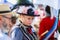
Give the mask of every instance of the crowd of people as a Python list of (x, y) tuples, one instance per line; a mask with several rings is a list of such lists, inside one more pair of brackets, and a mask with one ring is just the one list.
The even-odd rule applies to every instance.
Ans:
[[(57, 36), (56, 38), (57, 32), (58, 30), (56, 26), (57, 24), (57, 19), (51, 12), (51, 7), (47, 5), (45, 8), (44, 5), (40, 4), (39, 4), (37, 9), (35, 9), (35, 7), (33, 3), (28, 0), (22, 1), (24, 0), (18, 0), (17, 4), (12, 7), (14, 8), (10, 9), (9, 5), (5, 4), (0, 4), (0, 40), (57, 40)], [(18, 15), (18, 16), (15, 15), (19, 14)], [(55, 29), (53, 28), (56, 27)], [(15, 13), (17, 14), (14, 14)]]

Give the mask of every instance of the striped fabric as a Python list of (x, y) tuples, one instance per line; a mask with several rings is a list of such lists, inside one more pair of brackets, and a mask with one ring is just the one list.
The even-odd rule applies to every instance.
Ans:
[(33, 33), (35, 32), (33, 32), (30, 34), (27, 29), (28, 28), (33, 28), (31, 27), (27, 27), (21, 23), (19, 23), (19, 24), (15, 26), (15, 27), (11, 32), (12, 35), (13, 31), (15, 35), (13, 35), (10, 37), (14, 36), (13, 39), (14, 40), (38, 40), (37, 36)]
[(24, 36), (29, 40), (37, 40), (37, 39), (36, 35), (32, 32), (32, 34), (28, 33), (27, 29), (21, 22), (20, 24), (20, 28)]

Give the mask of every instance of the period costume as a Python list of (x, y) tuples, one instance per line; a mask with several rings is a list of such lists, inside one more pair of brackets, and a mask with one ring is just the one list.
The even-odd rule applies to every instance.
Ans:
[[(15, 25), (12, 31), (11, 36), (13, 40), (37, 40), (37, 36), (32, 32), (32, 26), (29, 27), (25, 25), (20, 21), (21, 22), (17, 25)], [(25, 28), (25, 26), (26, 26), (26, 27)]]
[[(38, 40), (37, 38), (37, 34), (36, 36), (35, 34), (32, 30), (32, 26), (31, 25), (29, 26), (23, 24), (21, 20), (19, 20), (19, 24), (16, 25), (12, 28), (11, 32), (11, 36), (13, 40)], [(18, 6), (16, 9), (18, 9), (16, 12), (20, 15), (33, 16), (39, 16), (36, 11), (35, 11), (33, 7), (34, 5), (28, 1), (27, 3), (27, 1), (23, 1), (21, 0), (22, 1)], [(16, 7), (16, 6), (15, 5), (15, 7)]]
[[(56, 18), (55, 17), (52, 19), (49, 18), (51, 17), (47, 17), (45, 18), (41, 21), (39, 31), (39, 35), (40, 35), (46, 31), (48, 30), (49, 31), (52, 27), (54, 24)], [(54, 31), (53, 33), (49, 39), (49, 40), (52, 39), (54, 40)], [(40, 39), (41, 40), (43, 40), (45, 36), (44, 34)]]

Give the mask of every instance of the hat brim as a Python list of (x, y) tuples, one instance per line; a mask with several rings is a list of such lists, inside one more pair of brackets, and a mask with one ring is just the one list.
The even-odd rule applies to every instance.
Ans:
[(30, 15), (21, 13), (17, 13), (21, 15), (33, 16), (41, 16), (39, 15)]
[(11, 12), (12, 11), (0, 11), (0, 14)]
[(9, 11), (2, 11), (1, 10), (0, 15), (11, 14), (13, 12)]

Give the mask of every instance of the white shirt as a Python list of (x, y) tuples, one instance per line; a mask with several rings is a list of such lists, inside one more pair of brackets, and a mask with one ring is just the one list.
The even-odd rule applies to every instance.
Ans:
[(11, 40), (10, 37), (9, 37), (3, 33), (2, 32), (0, 29), (0, 40)]

